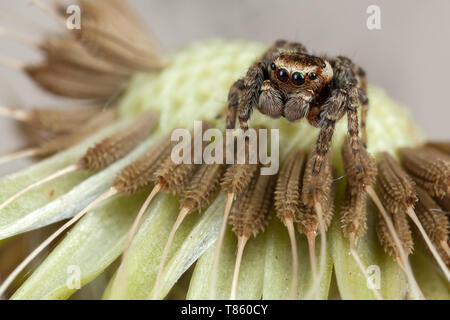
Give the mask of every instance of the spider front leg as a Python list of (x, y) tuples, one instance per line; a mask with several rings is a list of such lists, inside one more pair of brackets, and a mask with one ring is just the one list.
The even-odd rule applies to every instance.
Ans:
[(226, 121), (226, 128), (229, 129), (234, 129), (236, 120), (237, 110), (239, 106), (243, 90), (244, 90), (244, 81), (243, 79), (239, 79), (234, 83), (230, 89), (228, 97), (228, 109)]
[(259, 101), (260, 91), (263, 83), (265, 79), (264, 72), (265, 66), (262, 61), (257, 61), (250, 67), (244, 79), (244, 88), (241, 102), (240, 102), (238, 110), (238, 114), (241, 128), (244, 132), (248, 130), (248, 121), (251, 115), (253, 108), (257, 105)]
[(315, 158), (312, 173), (313, 178), (309, 187), (308, 186), (308, 191), (311, 195), (315, 192), (317, 185), (318, 177), (321, 171), (322, 165), (331, 145), (332, 138), (334, 131), (336, 122), (344, 116), (347, 109), (348, 99), (348, 93), (343, 89), (334, 89), (332, 92), (330, 97), (327, 102), (323, 105), (321, 114), (320, 115), (320, 119), (318, 124), (321, 129), (314, 148)]

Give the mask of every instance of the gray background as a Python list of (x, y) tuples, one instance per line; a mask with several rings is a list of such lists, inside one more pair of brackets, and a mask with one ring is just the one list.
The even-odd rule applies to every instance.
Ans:
[[(368, 1), (364, 0), (323, 0), (319, 1), (293, 0), (270, 1), (266, 0), (250, 0), (246, 1), (232, 0), (130, 0), (136, 12), (159, 39), (166, 52), (196, 40), (215, 38), (244, 38), (260, 41), (268, 44), (280, 38), (303, 42), (312, 52), (347, 55), (367, 70), (369, 82), (384, 87), (392, 97), (409, 108), (415, 120), (422, 126), (429, 137), (436, 139), (450, 139), (448, 124), (450, 112), (448, 97), (450, 68), (449, 58), (450, 20), (450, 0), (419, 1), (403, 0)], [(26, 0), (0, 0), (0, 25), (19, 31), (36, 39), (45, 29), (56, 30), (56, 24)], [(24, 76), (0, 66), (0, 105), (21, 105), (28, 108), (37, 105), (56, 105), (66, 102), (43, 94)], [(35, 51), (13, 41), (0, 37), (0, 56), (10, 56), (27, 62), (39, 60), (39, 56)], [(0, 119), (0, 153), (21, 146), (21, 140), (10, 121)], [(366, 10), (371, 3), (381, 7), (381, 30), (368, 30), (366, 26), (367, 15)], [(23, 162), (0, 167), (0, 175), (19, 166), (23, 166)]]

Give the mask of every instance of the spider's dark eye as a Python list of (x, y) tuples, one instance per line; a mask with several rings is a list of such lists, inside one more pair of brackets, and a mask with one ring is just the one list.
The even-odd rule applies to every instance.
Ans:
[(287, 82), (289, 78), (289, 75), (287, 70), (283, 69), (279, 69), (277, 73), (277, 78), (281, 81), (283, 82)]
[(309, 73), (308, 76), (311, 80), (315, 80), (317, 77), (318, 76), (314, 73)]
[(292, 75), (292, 82), (296, 85), (302, 85), (305, 81), (305, 77), (302, 73), (296, 72)]
[(271, 67), (272, 70), (275, 70), (276, 68), (276, 67), (275, 63), (272, 63), (270, 67)]

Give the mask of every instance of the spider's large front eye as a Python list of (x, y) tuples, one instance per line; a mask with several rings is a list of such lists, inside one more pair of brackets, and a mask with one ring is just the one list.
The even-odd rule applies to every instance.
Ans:
[(292, 80), (293, 84), (298, 85), (302, 85), (305, 81), (305, 77), (302, 73), (298, 72), (295, 72), (292, 76)]
[(283, 69), (279, 69), (277, 73), (277, 78), (281, 81), (283, 82), (287, 82), (289, 78), (289, 75), (287, 70)]

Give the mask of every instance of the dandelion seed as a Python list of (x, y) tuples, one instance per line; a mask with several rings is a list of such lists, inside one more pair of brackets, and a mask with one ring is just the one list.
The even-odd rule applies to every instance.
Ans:
[(33, 48), (38, 48), (40, 47), (40, 43), (31, 37), (26, 36), (28, 35), (21, 34), (19, 33), (0, 26), (0, 35), (26, 45)]
[[(299, 206), (300, 212), (297, 224), (298, 230), (306, 235), (308, 242), (311, 268), (313, 276), (313, 283), (306, 295), (307, 299), (316, 294), (319, 288), (320, 280), (325, 270), (326, 256), (326, 232), (331, 222), (334, 212), (333, 200), (334, 198), (334, 191), (332, 188), (332, 170), (330, 158), (330, 154), (325, 158), (318, 176), (313, 176), (313, 168), (315, 161), (314, 153), (310, 152), (304, 171), (304, 175), (302, 181), (302, 201)], [(315, 239), (318, 232), (321, 238), (321, 244), (319, 272), (317, 273), (315, 247)]]
[[(173, 145), (171, 141), (171, 134), (162, 140), (162, 144), (157, 148), (158, 152), (150, 152), (146, 154), (137, 161), (135, 166), (130, 168), (130, 172), (127, 176), (132, 177), (136, 180), (142, 179), (142, 174), (144, 178), (143, 181), (151, 180), (155, 185), (139, 211), (138, 215), (133, 223), (126, 241), (124, 258), (126, 257), (128, 249), (131, 243), (140, 221), (143, 215), (156, 195), (162, 191), (169, 193), (176, 194), (180, 193), (183, 189), (187, 180), (194, 172), (199, 167), (191, 163), (177, 163), (172, 160), (171, 153)], [(195, 149), (198, 142), (194, 140), (194, 136), (191, 131), (191, 139), (190, 143), (191, 149), (191, 154)], [(202, 130), (210, 128), (212, 124), (206, 121), (202, 122)], [(122, 180), (127, 183), (128, 177)], [(140, 171), (139, 168), (146, 168)]]
[[(447, 278), (450, 282), (450, 273), (444, 262), (437, 251), (435, 246), (431, 240), (416, 214), (413, 207), (417, 199), (414, 183), (391, 156), (386, 153), (381, 153), (378, 157), (378, 171), (379, 173), (377, 177), (379, 193), (385, 207), (392, 215), (403, 215), (406, 213), (411, 219), (419, 230), (425, 242)], [(400, 237), (403, 242), (411, 242), (410, 246), (412, 247), (412, 240), (408, 238), (403, 241), (401, 234), (407, 232), (401, 232)], [(428, 231), (432, 230), (428, 223)]]
[[(186, 182), (198, 168), (198, 165), (181, 163), (181, 164), (174, 162), (171, 156), (172, 144), (170, 141), (171, 134), (162, 141), (164, 141), (159, 153), (150, 152), (142, 157), (138, 164), (138, 167), (145, 166), (150, 162), (152, 168), (146, 169), (144, 174), (150, 172), (151, 176), (149, 178), (155, 185), (139, 211), (128, 234), (122, 259), (122, 283), (126, 282), (124, 278), (126, 272), (126, 264), (129, 248), (139, 225), (141, 219), (154, 198), (159, 192), (163, 191), (167, 193), (178, 194), (184, 190)], [(194, 140), (194, 135), (191, 133), (191, 153), (195, 150), (198, 142)], [(206, 121), (202, 122), (202, 130), (210, 128), (212, 124)], [(153, 161), (147, 161), (146, 158), (151, 158)], [(139, 179), (135, 173), (131, 174)], [(203, 144), (202, 149), (204, 148), (205, 144)]]
[[(235, 163), (227, 169), (221, 182), (222, 189), (226, 195), (226, 201), (224, 213), (216, 245), (212, 270), (212, 274), (210, 292), (211, 299), (215, 299), (217, 279), (217, 272), (220, 260), (220, 255), (227, 224), (234, 200), (238, 196), (248, 187), (257, 170), (261, 168), (259, 164), (251, 164), (249, 160), (249, 152), (246, 152), (245, 157), (245, 164), (239, 164)], [(262, 129), (262, 127), (255, 127), (256, 130)]]
[(72, 109), (61, 109), (39, 108), (28, 110), (12, 108), (0, 107), (0, 115), (14, 119), (25, 123), (40, 131), (45, 131), (49, 133), (58, 135), (70, 133), (78, 130), (86, 122), (100, 112), (100, 108), (96, 105), (91, 107), (87, 107)]
[(212, 202), (220, 187), (220, 180), (224, 171), (225, 166), (221, 164), (215, 164), (211, 165), (205, 164), (196, 172), (189, 183), (182, 192), (180, 202), (181, 209), (174, 225), (170, 233), (162, 255), (153, 291), (153, 299), (156, 299), (159, 293), (161, 279), (164, 268), (165, 262), (167, 258), (171, 244), (177, 230), (187, 215), (195, 210), (202, 211)]
[(445, 197), (450, 191), (450, 156), (431, 148), (425, 147), (418, 148), (402, 148), (398, 150), (402, 166), (404, 167), (418, 185), (427, 191), (434, 197)]
[(252, 235), (256, 237), (260, 231), (263, 231), (268, 222), (269, 214), (272, 204), (272, 193), (276, 181), (275, 176), (263, 175), (259, 175), (253, 179), (248, 188), (237, 197), (235, 204), (232, 208), (230, 216), (230, 223), (232, 226), (232, 230), (236, 235), (238, 239), (238, 249), (232, 283), (230, 299), (236, 299), (237, 287), (239, 275), (239, 271), (245, 246), (248, 240)]
[(274, 194), (275, 202), (275, 206), (278, 218), (282, 221), (287, 228), (291, 244), (292, 256), (292, 278), (290, 294), (290, 298), (293, 299), (297, 293), (298, 271), (298, 258), (297, 245), (295, 235), (294, 222), (297, 221), (299, 214), (301, 181), (306, 154), (300, 151), (295, 151), (287, 158), (279, 174)]
[(153, 171), (147, 170), (159, 166), (159, 155), (167, 149), (158, 144), (157, 146), (118, 173), (110, 188), (102, 194), (51, 235), (28, 256), (7, 278), (0, 288), (0, 295), (5, 291), (15, 278), (34, 258), (61, 234), (84, 216), (88, 212), (104, 201), (118, 194), (134, 194), (148, 187), (154, 180)]
[[(344, 203), (342, 209), (342, 219), (341, 217), (342, 230), (345, 237), (349, 239), (350, 245), (350, 252), (358, 266), (362, 274), (363, 274), (367, 281), (369, 278), (366, 267), (362, 261), (356, 249), (359, 238), (365, 234), (367, 229), (367, 224), (366, 222), (367, 218), (366, 214), (367, 208), (367, 194), (364, 192), (358, 192), (352, 189), (349, 183), (347, 186)], [(379, 291), (380, 290), (370, 288), (378, 300), (382, 300), (383, 298)]]
[[(409, 230), (405, 215), (396, 215), (394, 218), (396, 223), (395, 227), (391, 215), (387, 212), (378, 196), (373, 188), (377, 173), (377, 168), (374, 160), (367, 150), (361, 146), (360, 158), (362, 167), (361, 171), (356, 170), (354, 158), (348, 137), (342, 147), (342, 154), (344, 167), (348, 176), (348, 182), (356, 194), (356, 192), (365, 192), (372, 200), (378, 209), (381, 215), (378, 220), (378, 231), (379, 238), (386, 250), (395, 250), (390, 253), (394, 253), (398, 263), (403, 269), (414, 294), (417, 299), (425, 299), (417, 283), (407, 256), (405, 249), (411, 245), (408, 235)], [(401, 240), (399, 233), (404, 237)]]
[(448, 155), (450, 155), (450, 143), (448, 142), (429, 142), (425, 144), (427, 145), (425, 146), (435, 149)]
[(74, 164), (68, 166), (41, 180), (34, 183), (15, 194), (0, 205), (0, 211), (8, 205), (29, 191), (48, 182), (67, 174), (79, 170), (83, 170), (91, 172), (95, 172), (103, 169), (126, 155), (148, 136), (153, 129), (158, 117), (154, 111), (150, 110), (138, 116), (138, 118), (130, 124), (121, 129), (118, 133), (104, 139), (93, 147), (88, 149), (86, 153)]
[[(419, 200), (416, 206), (416, 210), (417, 216), (426, 232), (429, 236), (429, 238), (439, 252), (446, 266), (450, 264), (450, 251), (448, 247), (449, 231), (449, 222), (447, 217), (442, 212), (437, 204), (426, 191), (419, 187), (416, 188)], [(444, 272), (447, 277), (448, 268)], [(437, 208), (440, 211), (436, 211)]]

